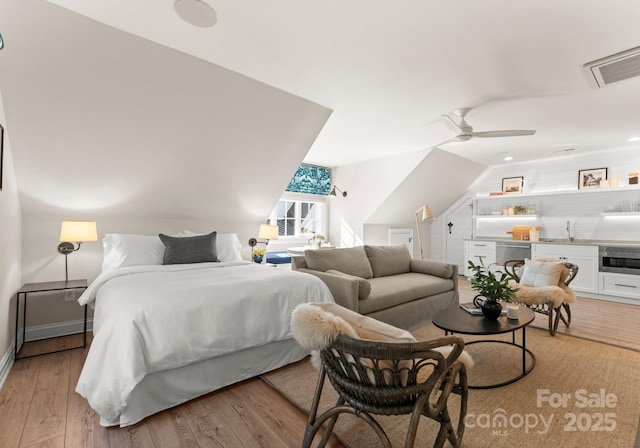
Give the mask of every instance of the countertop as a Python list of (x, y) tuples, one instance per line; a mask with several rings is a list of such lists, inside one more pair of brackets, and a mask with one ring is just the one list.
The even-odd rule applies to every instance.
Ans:
[(479, 237), (477, 238), (473, 238), (465, 239), (465, 241), (486, 241), (501, 242), (519, 244), (535, 243), (536, 244), (556, 244), (577, 245), (600, 246), (627, 247), (635, 247), (640, 248), (640, 241), (601, 240), (589, 239), (574, 239), (570, 241), (566, 239), (542, 238), (538, 241), (519, 240), (515, 240), (511, 238), (489, 237)]

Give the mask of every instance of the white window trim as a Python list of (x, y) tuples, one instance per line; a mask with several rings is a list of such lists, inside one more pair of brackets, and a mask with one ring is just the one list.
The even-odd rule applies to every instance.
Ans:
[[(325, 234), (328, 233), (328, 227), (329, 223), (328, 214), (328, 197), (326, 196), (312, 194), (296, 193), (286, 192), (280, 197), (279, 201), (294, 201), (311, 202), (322, 203), (324, 206), (323, 219), (322, 218)], [(278, 240), (286, 241), (288, 243), (307, 243), (309, 237), (305, 236), (290, 236), (284, 235), (278, 237)], [(275, 209), (276, 211), (277, 203), (272, 212), (269, 219), (271, 223), (275, 225), (277, 221)]]

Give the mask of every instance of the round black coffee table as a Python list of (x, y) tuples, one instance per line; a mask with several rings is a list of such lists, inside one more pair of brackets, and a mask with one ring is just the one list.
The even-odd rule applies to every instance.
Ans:
[[(456, 333), (474, 335), (496, 335), (512, 332), (512, 342), (496, 340), (477, 340), (464, 343), (468, 345), (479, 343), (498, 343), (512, 345), (521, 348), (522, 354), (522, 373), (510, 380), (495, 384), (476, 386), (469, 385), (469, 388), (480, 389), (496, 388), (510, 384), (524, 377), (534, 368), (536, 361), (534, 354), (526, 347), (526, 326), (536, 318), (533, 311), (525, 307), (521, 306), (518, 313), (518, 319), (508, 319), (503, 315), (496, 320), (490, 320), (481, 315), (474, 315), (457, 306), (438, 311), (433, 317), (433, 325), (445, 331), (445, 335)], [(516, 343), (515, 331), (522, 329), (522, 344)], [(530, 363), (527, 367), (527, 352), (530, 357)]]

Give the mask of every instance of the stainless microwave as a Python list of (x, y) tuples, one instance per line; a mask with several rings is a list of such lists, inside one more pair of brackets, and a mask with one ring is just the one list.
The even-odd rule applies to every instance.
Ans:
[(640, 275), (640, 247), (628, 247), (606, 246), (601, 246), (599, 249), (599, 272), (608, 272), (637, 275)]

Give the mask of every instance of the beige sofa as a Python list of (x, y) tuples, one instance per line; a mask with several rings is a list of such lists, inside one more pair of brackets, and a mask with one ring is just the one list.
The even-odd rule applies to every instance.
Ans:
[(372, 246), (366, 245), (360, 247), (313, 250), (306, 250), (304, 256), (292, 256), (292, 269), (317, 276), (327, 284), (336, 302), (341, 306), (401, 328), (412, 329), (431, 321), (433, 314), (442, 309), (459, 304), (457, 265), (430, 260), (412, 259), (405, 245), (391, 246)]

